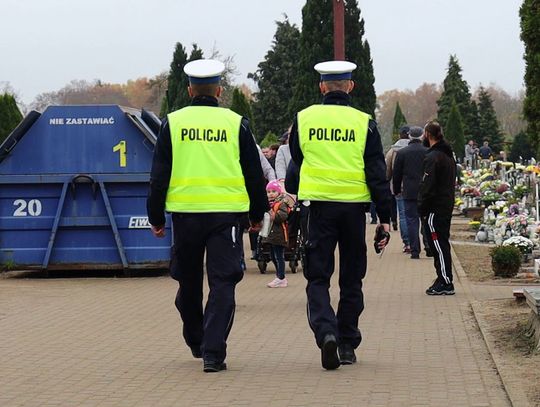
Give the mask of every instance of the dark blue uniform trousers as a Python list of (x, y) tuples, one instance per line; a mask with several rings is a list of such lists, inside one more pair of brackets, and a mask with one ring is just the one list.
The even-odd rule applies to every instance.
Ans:
[[(226, 213), (176, 213), (172, 215), (174, 235), (174, 243), (170, 269), (172, 277), (180, 283), (175, 303), (183, 322), (183, 336), (188, 346), (193, 349), (201, 348), (205, 361), (222, 362), (226, 356), (226, 341), (232, 325), (235, 311), (235, 286), (243, 277), (241, 262), (242, 249), (240, 235), (240, 214)], [(203, 265), (205, 251), (209, 292), (206, 305), (203, 312)]]
[[(308, 282), (306, 290), (308, 302), (307, 307), (308, 319), (310, 326), (314, 333), (317, 344), (320, 348), (325, 335), (332, 332), (341, 344), (347, 343), (357, 348), (361, 341), (361, 334), (358, 328), (358, 319), (364, 308), (364, 303), (362, 289), (362, 280), (365, 276), (367, 263), (366, 258), (365, 227), (365, 204), (354, 203), (312, 202), (310, 208), (306, 247), (306, 267), (304, 275)], [(331, 277), (334, 271), (335, 260), (334, 254), (337, 243), (339, 247), (339, 278), (340, 296), (337, 315), (331, 305), (329, 291)]]

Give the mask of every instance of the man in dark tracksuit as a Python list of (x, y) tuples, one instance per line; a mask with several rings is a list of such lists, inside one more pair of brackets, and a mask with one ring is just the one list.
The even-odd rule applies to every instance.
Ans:
[[(336, 369), (341, 364), (351, 364), (357, 361), (354, 351), (359, 345), (362, 338), (358, 326), (358, 319), (364, 307), (362, 281), (366, 273), (367, 249), (365, 239), (365, 213), (371, 201), (375, 202), (378, 216), (385, 231), (389, 231), (391, 197), (381, 141), (376, 124), (368, 115), (350, 106), (351, 100), (348, 93), (354, 88), (350, 73), (357, 65), (348, 62), (332, 61), (316, 65), (315, 69), (321, 73), (320, 89), (324, 96), (322, 105), (314, 105), (298, 113), (290, 133), (290, 148), (292, 159), (300, 169), (298, 198), (309, 204), (308, 235), (306, 245), (306, 266), (304, 274), (308, 282), (306, 287), (308, 320), (321, 353), (322, 366), (326, 369)], [(334, 254), (337, 243), (340, 258), (339, 273), (340, 299), (336, 315), (330, 303), (329, 286), (335, 265)], [(387, 242), (385, 238), (378, 247), (383, 248)]]
[[(420, 218), (417, 205), (418, 191), (423, 174), (422, 168), (427, 148), (423, 146), (421, 138), (423, 131), (421, 127), (413, 126), (409, 131), (410, 142), (407, 146), (397, 151), (395, 161), (393, 167), (393, 190), (395, 195), (399, 196), (403, 199), (411, 256), (412, 259), (418, 259), (421, 248), (419, 238)], [(426, 253), (430, 254), (429, 249), (425, 242)]]
[(425, 217), (424, 228), (434, 257), (434, 261), (437, 277), (432, 286), (425, 291), (429, 295), (451, 295), (455, 293), (453, 283), (451, 254), (449, 241), (451, 218), (454, 205), (456, 166), (451, 146), (444, 141), (441, 126), (436, 122), (429, 122), (424, 129), (424, 136), (430, 147), (425, 158), (423, 168), (424, 175), (420, 187), (418, 197), (418, 209), (421, 216)]
[[(190, 78), (189, 92), (192, 99), (192, 105), (168, 115), (162, 126), (154, 152), (147, 209), (154, 236), (164, 236), (165, 210), (172, 213), (174, 236), (170, 269), (172, 277), (180, 283), (175, 303), (183, 322), (183, 335), (195, 358), (204, 358), (204, 372), (216, 372), (226, 369), (226, 341), (233, 322), (235, 307), (235, 286), (243, 277), (241, 262), (242, 250), (240, 221), (247, 211), (254, 228), (260, 230), (260, 222), (268, 208), (264, 180), (257, 148), (247, 120), (227, 109), (218, 108), (218, 100), (221, 90), (219, 79), (224, 67), (217, 61), (199, 60), (187, 64), (184, 69)], [(205, 251), (209, 291), (206, 307), (203, 312), (203, 268)]]

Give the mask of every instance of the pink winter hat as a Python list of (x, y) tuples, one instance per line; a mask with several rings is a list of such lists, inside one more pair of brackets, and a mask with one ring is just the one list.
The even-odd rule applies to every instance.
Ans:
[(267, 184), (266, 188), (267, 192), (269, 190), (274, 190), (281, 194), (283, 191), (283, 189), (281, 185), (278, 181), (274, 180), (272, 181), (271, 181)]

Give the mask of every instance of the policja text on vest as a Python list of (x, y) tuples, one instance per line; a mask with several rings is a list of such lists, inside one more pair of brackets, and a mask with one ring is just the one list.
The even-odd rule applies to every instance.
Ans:
[(218, 130), (210, 129), (204, 129), (182, 128), (180, 135), (182, 141), (186, 141), (186, 137), (191, 141), (199, 141), (222, 142), (227, 142), (227, 134), (225, 129), (216, 129)]
[(344, 135), (342, 129), (336, 128), (331, 129), (323, 128), (309, 128), (309, 140), (312, 141), (314, 137), (319, 141), (333, 141), (356, 142), (354, 129), (346, 129)]

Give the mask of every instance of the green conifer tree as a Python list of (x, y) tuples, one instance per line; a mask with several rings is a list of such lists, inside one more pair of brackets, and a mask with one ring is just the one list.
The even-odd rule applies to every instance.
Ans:
[(168, 86), (166, 95), (163, 101), (160, 114), (162, 117), (169, 113), (189, 105), (191, 101), (187, 89), (190, 81), (183, 71), (184, 66), (190, 61), (200, 59), (203, 57), (203, 51), (195, 44), (192, 45), (192, 50), (189, 58), (188, 58), (183, 45), (178, 42), (175, 47), (173, 58), (170, 66), (170, 70), (168, 78)]
[(478, 111), (478, 106), (475, 100), (471, 100), (471, 123), (469, 128), (469, 132), (465, 134), (466, 139), (467, 141), (471, 139), (479, 145), (483, 144), (482, 143), (479, 114)]
[[(313, 68), (317, 63), (334, 59), (333, 34), (333, 0), (307, 0), (302, 10), (302, 29), (300, 37), (300, 48), (295, 86), (289, 108), (291, 117), (298, 111), (310, 105), (319, 103), (321, 99), (320, 91), (317, 85), (320, 79), (318, 74)], [(345, 59), (357, 64), (358, 68), (353, 72), (352, 77), (356, 84), (356, 89), (351, 94), (351, 102), (353, 106), (373, 115), (375, 110), (376, 98), (373, 84), (374, 80), (373, 67), (369, 44), (363, 39), (364, 33), (364, 20), (360, 18), (360, 11), (356, 0), (345, 0)]]
[(465, 144), (464, 133), (464, 128), (462, 119), (458, 107), (457, 103), (454, 101), (451, 106), (451, 109), (444, 127), (444, 134), (447, 141), (450, 144), (458, 159), (462, 159), (464, 155), (464, 148)]
[(514, 137), (508, 158), (511, 162), (520, 162), (520, 160), (529, 160), (534, 155), (534, 151), (527, 135), (525, 132), (521, 132)]
[(524, 116), (528, 123), (527, 132), (534, 150), (538, 155), (540, 148), (540, 1), (536, 0), (524, 0), (520, 9), (521, 27), (521, 38), (525, 46), (525, 52), (524, 56), (526, 64), (525, 79), (526, 93), (523, 110)]
[(444, 79), (443, 88), (444, 88), (440, 98), (437, 102), (438, 106), (438, 122), (447, 124), (453, 103), (455, 102), (462, 119), (464, 132), (465, 134), (474, 136), (473, 132), (475, 124), (475, 117), (471, 101), (471, 95), (468, 84), (462, 77), (459, 62), (455, 55), (451, 55), (446, 78)]
[(15, 99), (13, 95), (7, 93), (0, 96), (0, 144), (4, 141), (11, 132), (15, 129), (22, 119), (23, 117), (18, 107)]
[(504, 141), (493, 105), (492, 99), (489, 93), (482, 87), (480, 87), (478, 97), (478, 114), (480, 126), (480, 140), (482, 141), (487, 140), (493, 150), (494, 154), (496, 154), (503, 149), (503, 141)]
[(8, 116), (7, 105), (5, 101), (5, 95), (1, 93), (0, 98), (0, 144), (7, 136), (7, 128)]
[(262, 148), (267, 147), (273, 144), (279, 144), (278, 138), (276, 134), (271, 132), (268, 132), (260, 143), (260, 145)]
[(251, 129), (254, 134), (256, 134), (254, 126), (253, 116), (250, 102), (249, 101), (244, 94), (240, 89), (236, 87), (233, 91), (232, 100), (231, 104), (230, 109), (235, 112), (249, 120)]
[(363, 39), (365, 34), (365, 24), (360, 11), (357, 0), (347, 0), (345, 4), (345, 16), (344, 20), (345, 28), (345, 51), (346, 59), (351, 61), (357, 64), (357, 69), (353, 71), (352, 78), (355, 83), (355, 87), (351, 93), (351, 100), (353, 106), (375, 117), (376, 99), (376, 95), (374, 86), (375, 78), (369, 42)]
[(286, 17), (282, 22), (276, 22), (277, 27), (271, 48), (267, 53), (263, 61), (259, 63), (257, 71), (247, 76), (254, 80), (258, 87), (258, 91), (255, 95), (255, 101), (253, 105), (254, 118), (257, 124), (258, 133), (261, 137), (269, 132), (280, 134), (289, 126), (293, 119), (288, 110), (288, 106), (297, 77), (296, 64), (299, 52), (300, 33), (296, 25), (291, 24)]
[(392, 142), (395, 143), (399, 138), (399, 129), (403, 126), (407, 124), (407, 120), (404, 115), (401, 109), (399, 102), (397, 102), (394, 117), (394, 121), (392, 135)]

